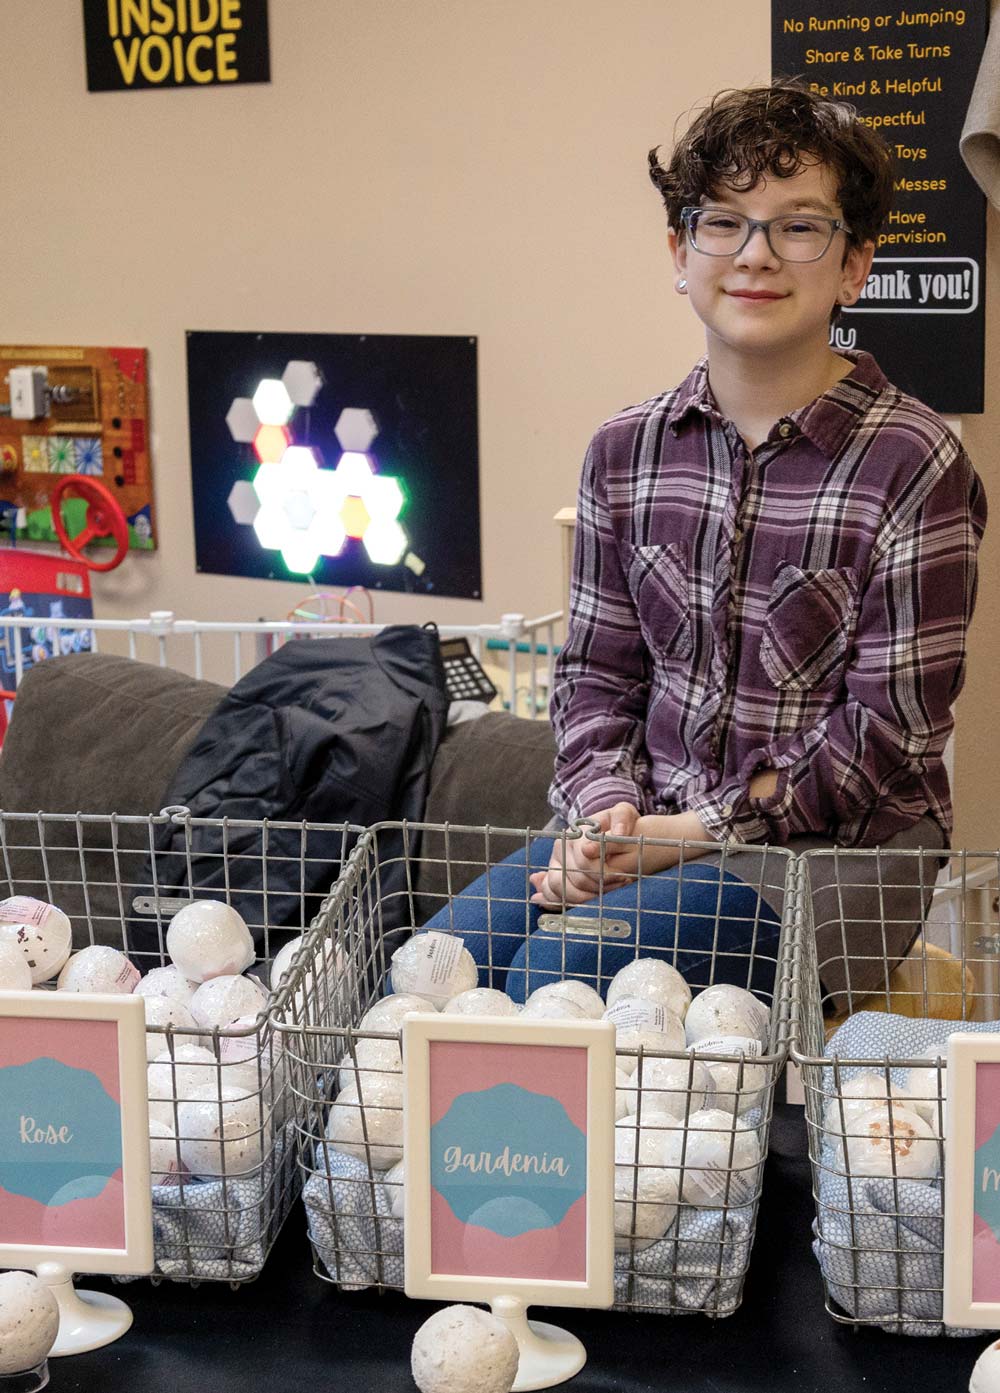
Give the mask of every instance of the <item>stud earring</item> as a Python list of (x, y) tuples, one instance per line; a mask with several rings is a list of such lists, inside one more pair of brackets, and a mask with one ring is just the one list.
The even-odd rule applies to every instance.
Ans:
[(676, 286), (678, 293), (686, 293), (687, 283), (686, 278), (682, 278), (677, 281)]

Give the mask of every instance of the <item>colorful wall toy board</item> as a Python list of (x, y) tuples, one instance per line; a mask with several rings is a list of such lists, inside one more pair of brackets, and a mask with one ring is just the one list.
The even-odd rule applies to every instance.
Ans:
[[(9, 536), (11, 512), (19, 541), (56, 542), (50, 504), (51, 489), (61, 475), (75, 474), (97, 478), (109, 488), (127, 518), (129, 547), (147, 551), (156, 547), (149, 438), (146, 353), (144, 349), (55, 346), (0, 346), (0, 522)], [(62, 513), (71, 535), (83, 529), (87, 503), (67, 498)], [(113, 545), (111, 538), (96, 545)]]
[(325, 587), (349, 586), (481, 599), (476, 340), (471, 337), (194, 332), (188, 334), (188, 384), (196, 558), (200, 572), (312, 582)]

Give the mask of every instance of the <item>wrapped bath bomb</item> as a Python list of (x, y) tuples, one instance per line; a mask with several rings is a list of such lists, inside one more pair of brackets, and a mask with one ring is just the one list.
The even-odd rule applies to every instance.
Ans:
[(758, 998), (745, 989), (727, 984), (721, 984), (707, 988), (694, 998), (688, 1009), (684, 1022), (688, 1044), (696, 1044), (706, 1037), (723, 1036), (744, 1036), (758, 1039), (763, 1048), (768, 1044), (770, 1028), (770, 1011)]
[[(188, 1046), (197, 1046), (199, 1042), (196, 1037), (179, 1033), (186, 1030), (197, 1030), (197, 1024), (187, 1007), (174, 999), (164, 996), (145, 996), (144, 1000), (147, 1061), (152, 1062), (167, 1049), (166, 1029), (172, 1026), (175, 1047)], [(161, 1029), (150, 1029), (157, 1026)]]
[(432, 1009), (425, 999), (406, 993), (391, 995), (381, 999), (368, 1009), (360, 1021), (359, 1029), (387, 1033), (398, 1031), (405, 1016), (416, 1012), (425, 1013)]
[(292, 961), (302, 946), (305, 940), (305, 935), (299, 935), (285, 944), (275, 956), (271, 965), (269, 977), (269, 985), (272, 992), (276, 991), (291, 968)]
[(478, 970), (472, 955), (466, 950), (460, 937), (435, 931), (428, 931), (415, 934), (392, 954), (390, 975), (393, 992), (416, 995), (439, 1011), (451, 998), (478, 985)]
[(455, 1305), (436, 1312), (418, 1330), (411, 1350), (411, 1372), (420, 1393), (510, 1393), (517, 1374), (520, 1353), (515, 1337), (501, 1321), (488, 1312), (467, 1305)]
[(0, 1377), (34, 1370), (45, 1361), (55, 1342), (59, 1329), (60, 1315), (55, 1296), (34, 1274), (21, 1271), (0, 1272)]
[(742, 1055), (742, 1062), (704, 1059), (704, 1063), (710, 1078), (715, 1106), (730, 1115), (734, 1112), (741, 1114), (762, 1106), (771, 1070), (766, 1066), (751, 1062), (760, 1057), (762, 1048), (757, 1037), (735, 1036), (716, 1036), (699, 1040), (696, 1047), (699, 1055), (723, 1054)]
[(635, 1111), (636, 1091), (630, 1075), (621, 1069), (620, 1065), (616, 1065), (615, 1117), (617, 1121)]
[(534, 992), (519, 1012), (519, 1018), (523, 1020), (541, 1019), (558, 1020), (569, 1020), (584, 1022), (591, 1019), (580, 1005), (571, 999), (552, 996), (542, 996)]
[(17, 944), (0, 939), (0, 991), (26, 991), (31, 989), (33, 984), (31, 969), (25, 956)]
[(851, 1132), (838, 1141), (838, 1164), (853, 1177), (870, 1176), (903, 1178), (912, 1180), (931, 1181), (937, 1177), (940, 1167), (939, 1145), (927, 1123), (912, 1108), (894, 1103), (879, 1105), (862, 1114), (852, 1125)]
[(712, 1108), (700, 1111), (691, 1117), (686, 1129), (675, 1130), (668, 1135), (665, 1147), (667, 1164), (677, 1172), (680, 1201), (698, 1207), (731, 1208), (749, 1206), (759, 1188), (762, 1158), (761, 1146), (756, 1133), (741, 1120), (719, 1109)]
[(477, 987), (461, 993), (447, 1002), (444, 1007), (444, 1014), (473, 1015), (487, 1015), (501, 1017), (511, 1017), (519, 1014), (519, 1007), (506, 993), (492, 988), (481, 988)]
[(217, 1088), (219, 1080), (219, 1063), (209, 1050), (196, 1045), (177, 1045), (173, 1051), (166, 1050), (157, 1055), (147, 1069), (147, 1087), (150, 1117), (172, 1128), (175, 1120), (174, 1102), (192, 1097), (210, 1084)]
[(204, 1028), (228, 1025), (242, 1017), (253, 1019), (266, 1008), (268, 999), (266, 991), (256, 979), (247, 976), (226, 974), (214, 977), (201, 983), (194, 993), (189, 1009), (195, 1021)]
[(167, 932), (167, 951), (173, 963), (187, 979), (199, 983), (218, 976), (240, 974), (255, 961), (255, 949), (252, 937), (241, 915), (229, 905), (215, 900), (200, 900), (184, 907), (171, 920)]
[(676, 1134), (678, 1127), (678, 1120), (669, 1114), (643, 1110), (642, 1120), (635, 1114), (629, 1114), (615, 1123), (615, 1166), (634, 1167), (661, 1167), (666, 1165), (671, 1154), (668, 1139)]
[(188, 980), (176, 966), (170, 965), (153, 969), (141, 979), (134, 989), (134, 994), (141, 997), (164, 996), (188, 1007), (198, 984)]
[(661, 1112), (680, 1120), (703, 1109), (712, 1091), (712, 1080), (708, 1069), (704, 1063), (690, 1056), (684, 1060), (644, 1056), (642, 1063), (641, 1077), (637, 1069), (632, 1075), (622, 1070), (625, 1082), (618, 1085), (618, 1096), (626, 1106), (625, 1113), (638, 1113), (638, 1095), (641, 1088), (642, 1112), (643, 1117), (649, 1112)]
[[(664, 1052), (684, 1051), (686, 1047), (684, 1024), (677, 1015), (660, 1005), (641, 998), (622, 997), (604, 1013), (604, 1019), (611, 1021), (616, 1027), (616, 1051), (640, 1049)], [(638, 1064), (638, 1055), (619, 1054), (616, 1063), (628, 1074), (634, 1073)]]
[(982, 1353), (975, 1364), (969, 1384), (969, 1393), (1000, 1393), (1000, 1340), (988, 1346)]
[(606, 1005), (597, 991), (586, 983), (572, 979), (566, 980), (548, 983), (536, 989), (529, 995), (526, 1005), (537, 1000), (559, 999), (571, 1001), (582, 1010), (585, 1017), (592, 1020), (602, 1020)]
[(909, 1098), (909, 1104), (928, 1124), (936, 1134), (942, 1135), (947, 1114), (947, 1041), (927, 1046), (920, 1054), (932, 1062), (928, 1067), (912, 1067), (905, 1076), (905, 1091)]
[(221, 1089), (211, 1086), (197, 1091), (187, 1100), (179, 1104), (177, 1131), (182, 1162), (193, 1175), (205, 1178), (224, 1175), (230, 1177), (251, 1171), (260, 1165), (263, 1153), (263, 1131), (267, 1116), (258, 1098), (246, 1096), (239, 1088), (223, 1084)]
[(170, 1125), (151, 1117), (149, 1123), (151, 1185), (176, 1185), (185, 1168), (179, 1157), (176, 1137)]
[[(859, 1117), (878, 1105), (888, 1106), (886, 1077), (884, 1071), (866, 1070), (841, 1083), (839, 1096), (834, 1093), (824, 1107), (823, 1125), (825, 1131), (837, 1136), (856, 1130), (854, 1125)], [(890, 1082), (888, 1086), (889, 1097), (909, 1107), (913, 1106), (908, 1090)]]
[(72, 927), (69, 918), (56, 906), (25, 896), (17, 896), (0, 901), (0, 942), (12, 943), (19, 947), (28, 963), (35, 986), (56, 976), (69, 957), (72, 946)]
[(678, 1190), (676, 1173), (665, 1168), (615, 1165), (615, 1247), (617, 1251), (642, 1250), (664, 1236), (676, 1218)]
[(386, 1075), (400, 1075), (402, 1071), (402, 1054), (399, 1042), (395, 1039), (360, 1038), (354, 1042), (353, 1051), (346, 1052), (339, 1062), (338, 1084), (342, 1090), (356, 1083), (359, 1077)]
[(611, 1007), (622, 998), (641, 998), (663, 1006), (683, 1020), (692, 999), (691, 988), (677, 969), (660, 958), (644, 957), (629, 963), (613, 977), (607, 991), (607, 1006)]
[(402, 1078), (398, 1075), (383, 1075), (376, 1087), (364, 1087), (374, 1076), (369, 1075), (362, 1079), (364, 1098), (363, 1104), (356, 1083), (344, 1088), (331, 1106), (325, 1136), (335, 1149), (369, 1162), (371, 1169), (377, 1171), (389, 1170), (403, 1158), (403, 1143)]
[(85, 948), (69, 958), (59, 974), (57, 985), (57, 990), (86, 993), (131, 994), (140, 979), (139, 970), (122, 952), (110, 946), (94, 945)]
[(405, 1166), (405, 1158), (391, 1168), (385, 1176), (384, 1183), (388, 1192), (391, 1212), (395, 1219), (404, 1220)]

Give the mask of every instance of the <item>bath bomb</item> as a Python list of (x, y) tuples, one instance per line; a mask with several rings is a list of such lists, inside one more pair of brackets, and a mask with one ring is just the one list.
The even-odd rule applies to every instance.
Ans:
[(196, 1037), (177, 1032), (197, 1029), (197, 1024), (187, 1007), (174, 999), (164, 996), (145, 996), (144, 1000), (147, 1061), (152, 1062), (167, 1048), (166, 1029), (172, 1026), (175, 1046), (196, 1046), (200, 1043)]
[(455, 1305), (436, 1312), (418, 1330), (411, 1350), (411, 1372), (420, 1393), (510, 1393), (518, 1371), (519, 1351), (515, 1337), (501, 1321), (488, 1312), (465, 1305)]
[(678, 1129), (677, 1119), (667, 1114), (644, 1110), (641, 1119), (635, 1114), (629, 1114), (615, 1123), (615, 1165), (630, 1168), (661, 1167), (666, 1165), (671, 1154), (668, 1140)]
[(176, 1137), (171, 1126), (154, 1118), (149, 1119), (151, 1184), (156, 1185), (175, 1185), (185, 1170), (179, 1156)]
[(414, 994), (439, 1011), (452, 997), (478, 986), (478, 968), (471, 954), (464, 947), (460, 937), (434, 931), (416, 933), (392, 954), (390, 975), (393, 992)]
[(942, 1135), (947, 1113), (947, 1042), (940, 1042), (927, 1047), (920, 1055), (934, 1062), (929, 1066), (911, 1068), (904, 1077), (905, 1091), (910, 1100), (910, 1105), (928, 1124), (936, 1134)]
[(401, 1048), (397, 1039), (360, 1038), (354, 1042), (353, 1053), (348, 1049), (339, 1062), (338, 1084), (342, 1090), (356, 1083), (359, 1077), (386, 1075), (401, 1075), (403, 1066)]
[(501, 1017), (511, 1017), (519, 1014), (519, 1007), (506, 993), (492, 988), (477, 988), (459, 993), (444, 1005), (444, 1014), (471, 1015), (485, 1015)]
[(391, 1211), (393, 1217), (402, 1220), (404, 1216), (405, 1174), (405, 1158), (391, 1168), (385, 1176), (384, 1183), (388, 1192)]
[(680, 1120), (703, 1109), (712, 1092), (712, 1080), (708, 1069), (704, 1063), (691, 1057), (684, 1060), (644, 1056), (642, 1063), (641, 1077), (638, 1070), (632, 1074), (622, 1071), (624, 1083), (618, 1081), (617, 1098), (626, 1105), (621, 1115), (638, 1112), (638, 1093), (641, 1088), (643, 1117), (649, 1112), (661, 1112)]
[(594, 988), (583, 982), (572, 979), (566, 980), (548, 983), (534, 990), (528, 997), (528, 1004), (535, 1000), (548, 999), (556, 999), (569, 1000), (582, 1009), (586, 1019), (601, 1020), (605, 1010), (605, 1004), (600, 995)]
[(182, 1161), (193, 1175), (205, 1178), (214, 1176), (243, 1174), (258, 1167), (262, 1161), (267, 1112), (257, 1097), (248, 1097), (238, 1088), (223, 1084), (220, 1090), (212, 1086), (197, 1091), (187, 1100), (179, 1104), (177, 1130)]
[(31, 969), (21, 949), (16, 944), (0, 939), (0, 991), (27, 991), (33, 987)]
[(58, 975), (57, 989), (61, 991), (106, 993), (127, 995), (132, 993), (140, 978), (139, 970), (122, 952), (110, 946), (92, 945), (71, 956)]
[(176, 1001), (182, 1005), (188, 1006), (198, 984), (188, 980), (176, 966), (170, 965), (153, 969), (141, 979), (134, 990), (134, 995), (146, 997), (164, 996)]
[(384, 1075), (377, 1090), (365, 1089), (363, 1104), (356, 1083), (343, 1089), (331, 1107), (326, 1129), (327, 1139), (335, 1149), (369, 1162), (371, 1169), (377, 1171), (388, 1170), (402, 1159), (403, 1143), (402, 1078), (398, 1075)]
[[(841, 1083), (839, 1096), (835, 1093), (829, 1097), (824, 1109), (823, 1122), (824, 1130), (837, 1136), (855, 1130), (854, 1124), (864, 1113), (881, 1104), (887, 1106), (887, 1086), (885, 1073), (873, 1070), (866, 1070)], [(890, 1082), (888, 1086), (889, 1098), (903, 1102), (907, 1106), (913, 1106), (908, 1089)]]
[(639, 958), (622, 968), (612, 979), (607, 992), (607, 1006), (611, 1007), (623, 997), (642, 998), (664, 1006), (683, 1020), (692, 999), (691, 988), (677, 969), (660, 958)]
[(401, 994), (387, 996), (378, 1001), (366, 1011), (359, 1024), (359, 1029), (387, 1033), (397, 1031), (406, 1015), (416, 1012), (427, 1012), (431, 1009), (425, 999), (409, 994)]
[(32, 1273), (18, 1271), (0, 1272), (0, 1377), (32, 1370), (45, 1361), (57, 1337), (60, 1321), (59, 1307), (51, 1290)]
[(913, 1109), (894, 1103), (890, 1105), (879, 1105), (862, 1114), (852, 1125), (851, 1133), (840, 1139), (837, 1150), (838, 1164), (853, 1177), (868, 1176), (903, 1178), (913, 1180), (929, 1181), (936, 1178), (940, 1169), (939, 1145), (927, 1123)]
[(986, 1347), (974, 1366), (969, 1385), (969, 1393), (1000, 1393), (1000, 1340)]
[(617, 1251), (642, 1250), (663, 1236), (673, 1223), (677, 1212), (678, 1187), (676, 1173), (662, 1167), (639, 1167), (618, 1165), (615, 1169), (615, 1247)]
[(251, 1063), (265, 1074), (275, 1067), (284, 1050), (283, 1038), (280, 1032), (274, 1031), (267, 1021), (259, 1025), (256, 1014), (238, 1017), (227, 1024), (218, 1036), (219, 1057), (224, 1065)]
[(756, 1133), (741, 1120), (719, 1109), (711, 1108), (698, 1112), (690, 1118), (686, 1129), (679, 1129), (667, 1134), (665, 1145), (666, 1162), (677, 1174), (680, 1199), (684, 1203), (698, 1207), (729, 1208), (748, 1206), (759, 1191), (762, 1159), (761, 1147)]
[(300, 935), (285, 944), (275, 956), (271, 965), (269, 977), (269, 985), (272, 992), (276, 991), (291, 968), (292, 961), (301, 948), (305, 940), (305, 935)]
[(37, 985), (55, 977), (70, 956), (72, 945), (72, 927), (69, 918), (57, 907), (29, 897), (17, 896), (0, 901), (0, 942), (12, 943), (19, 947), (28, 962), (33, 984)]
[(701, 1039), (695, 1048), (701, 1056), (721, 1054), (742, 1056), (742, 1062), (704, 1058), (704, 1063), (710, 1077), (715, 1106), (730, 1115), (734, 1112), (741, 1114), (763, 1105), (769, 1079), (774, 1075), (768, 1066), (752, 1063), (760, 1056), (761, 1046), (757, 1037), (735, 1036), (718, 1036)]
[(630, 1114), (635, 1112), (636, 1091), (630, 1075), (616, 1065), (615, 1115), (616, 1121)]
[(206, 1028), (225, 1026), (242, 1017), (254, 1018), (266, 1008), (268, 999), (266, 991), (256, 979), (240, 975), (225, 974), (214, 977), (201, 983), (196, 990), (188, 1008), (197, 1024)]
[(569, 1020), (584, 1022), (591, 1019), (580, 1005), (570, 999), (551, 996), (539, 996), (535, 993), (531, 996), (520, 1011), (519, 1018), (523, 1020)]
[(147, 1089), (150, 1117), (172, 1128), (175, 1118), (174, 1102), (190, 1098), (210, 1084), (217, 1084), (219, 1077), (219, 1063), (210, 1051), (199, 1046), (182, 1044), (158, 1054), (147, 1069)]
[[(611, 1021), (616, 1027), (616, 1051), (640, 1049), (664, 1052), (684, 1051), (686, 1047), (684, 1024), (677, 1015), (660, 1005), (641, 998), (622, 997), (604, 1013), (604, 1019)], [(619, 1054), (616, 1063), (628, 1074), (634, 1073), (638, 1064), (638, 1055)]]
[(167, 951), (173, 963), (187, 979), (200, 983), (214, 977), (241, 973), (255, 961), (255, 950), (252, 937), (241, 915), (230, 906), (216, 900), (200, 900), (184, 907), (173, 917), (167, 931)]
[(745, 1036), (758, 1039), (763, 1047), (768, 1045), (770, 1026), (770, 1011), (756, 996), (742, 988), (726, 984), (708, 987), (696, 996), (689, 1006), (684, 1022), (688, 1044), (695, 1044), (705, 1037), (722, 1036)]

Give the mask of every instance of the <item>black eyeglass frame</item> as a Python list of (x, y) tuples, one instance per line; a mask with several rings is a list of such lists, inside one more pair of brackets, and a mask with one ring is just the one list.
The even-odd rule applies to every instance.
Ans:
[[(795, 264), (810, 264), (823, 258), (829, 250), (838, 230), (850, 237), (850, 228), (839, 219), (811, 213), (801, 215), (811, 221), (827, 223), (830, 229), (829, 239), (822, 251), (815, 256), (800, 259), (783, 256), (777, 252), (771, 240), (770, 230), (773, 223), (794, 219), (796, 215), (786, 214), (763, 220), (753, 219), (732, 210), (698, 206), (685, 206), (681, 211), (681, 221), (693, 249), (700, 254), (716, 257), (731, 257), (739, 254), (745, 247), (756, 230), (763, 230), (770, 251), (777, 259)], [(710, 212), (724, 213), (731, 217), (743, 220), (747, 225), (746, 235), (736, 248), (724, 251), (708, 251), (698, 245), (692, 223), (695, 215)]]

